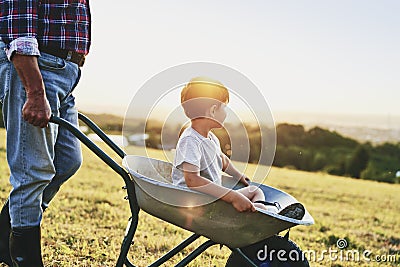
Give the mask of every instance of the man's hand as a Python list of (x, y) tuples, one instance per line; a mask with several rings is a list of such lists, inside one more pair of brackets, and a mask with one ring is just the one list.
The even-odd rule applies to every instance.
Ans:
[(51, 115), (51, 111), (49, 103), (45, 95), (39, 96), (41, 95), (37, 95), (31, 96), (27, 95), (27, 99), (23, 107), (22, 111), (23, 117), (26, 121), (35, 126), (38, 126), (42, 128), (47, 127)]
[(16, 54), (12, 57), (12, 61), (22, 82), (26, 92), (27, 98), (22, 110), (23, 118), (28, 122), (35, 126), (43, 128), (47, 126), (51, 115), (51, 109), (48, 101), (46, 97), (45, 88), (40, 71), (38, 65), (36, 56), (28, 56)]

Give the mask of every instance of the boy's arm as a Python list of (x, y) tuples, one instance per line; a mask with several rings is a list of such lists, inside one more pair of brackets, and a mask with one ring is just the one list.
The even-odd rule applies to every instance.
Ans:
[(223, 166), (222, 170), (229, 175), (231, 175), (235, 181), (239, 181), (248, 187), (250, 179), (243, 173), (242, 173), (235, 167), (231, 161), (226, 155), (222, 153), (221, 155), (222, 159)]
[(188, 187), (197, 191), (211, 195), (233, 205), (234, 208), (240, 212), (249, 211), (256, 211), (254, 206), (252, 202), (246, 197), (242, 194), (238, 192), (224, 187), (216, 184), (200, 175), (199, 167), (185, 162), (182, 164), (185, 181)]

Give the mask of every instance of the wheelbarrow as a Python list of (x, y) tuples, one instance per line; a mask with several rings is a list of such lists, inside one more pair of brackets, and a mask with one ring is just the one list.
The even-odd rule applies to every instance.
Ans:
[[(117, 163), (75, 126), (63, 119), (52, 115), (50, 122), (55, 123), (69, 131), (118, 174), (120, 175), (124, 182), (131, 213), (122, 243), (120, 253), (116, 265), (118, 267), (126, 266), (131, 267), (135, 266), (128, 258), (128, 252), (138, 225), (139, 211), (142, 210), (156, 217), (194, 233), (148, 267), (159, 266), (166, 262), (200, 237), (204, 236), (208, 239), (179, 262), (176, 266), (185, 266), (210, 247), (214, 245), (225, 245), (233, 252), (226, 266), (271, 266), (260, 263), (254, 256), (254, 248), (260, 249), (260, 244), (281, 232), (298, 225), (312, 225), (315, 221), (306, 209), (303, 219), (298, 220), (260, 209), (255, 212), (238, 212), (229, 204), (221, 200), (216, 200), (206, 194), (172, 184), (171, 175), (172, 165), (167, 162), (142, 156), (128, 155), (117, 145), (94, 123), (87, 117), (79, 112), (78, 117), (84, 123), (108, 145), (122, 160), (122, 165)], [(273, 203), (278, 202), (282, 207), (298, 202), (295, 198), (288, 194), (275, 188), (261, 184), (251, 183), (260, 187), (266, 197), (265, 201)], [(222, 178), (224, 186), (236, 189), (239, 185), (232, 184), (232, 179)]]

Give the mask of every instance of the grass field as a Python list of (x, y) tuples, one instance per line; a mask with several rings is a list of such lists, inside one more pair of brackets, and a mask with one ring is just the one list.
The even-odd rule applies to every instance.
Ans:
[[(273, 168), (266, 182), (293, 195), (304, 204), (315, 219), (316, 225), (295, 227), (291, 231), (291, 238), (304, 250), (310, 251), (309, 255), (313, 257), (312, 250), (316, 253), (317, 259), (325, 251), (331, 250), (333, 255), (326, 254), (323, 260), (310, 258), (311, 266), (400, 266), (400, 186), (333, 176), (320, 173), (310, 173), (284, 169)], [(127, 221), (130, 216), (127, 202), (123, 199), (124, 195), (122, 179), (89, 151), (84, 148), (84, 164), (77, 174), (66, 183), (44, 215), (42, 230), (43, 257), (47, 266), (114, 266), (119, 252)], [(191, 234), (145, 213), (141, 211), (139, 225), (135, 237), (135, 242), (130, 251), (130, 257), (137, 266), (146, 266)], [(227, 248), (214, 246), (197, 258), (190, 266), (224, 266), (230, 252)], [(4, 131), (0, 131), (0, 198), (3, 202), (9, 193), (8, 177), (9, 173), (5, 159)], [(354, 250), (361, 254), (365, 250), (371, 251), (370, 262), (362, 261), (333, 259), (341, 253), (335, 253), (337, 240), (345, 238), (349, 246), (340, 252)], [(182, 252), (164, 266), (172, 266), (185, 256)], [(373, 260), (378, 256), (392, 262), (377, 262)], [(153, 156), (159, 157), (163, 154), (153, 150)], [(389, 254), (395, 258), (387, 258)]]

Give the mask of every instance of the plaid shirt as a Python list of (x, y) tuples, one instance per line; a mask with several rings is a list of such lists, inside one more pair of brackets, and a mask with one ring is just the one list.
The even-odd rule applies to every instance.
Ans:
[(90, 45), (90, 17), (89, 0), (0, 0), (0, 36), (2, 41), (8, 44), (7, 54), (10, 56), (15, 52), (19, 54), (30, 55), (41, 55), (37, 47), (46, 46), (58, 49), (71, 50), (79, 53), (88, 54)]

